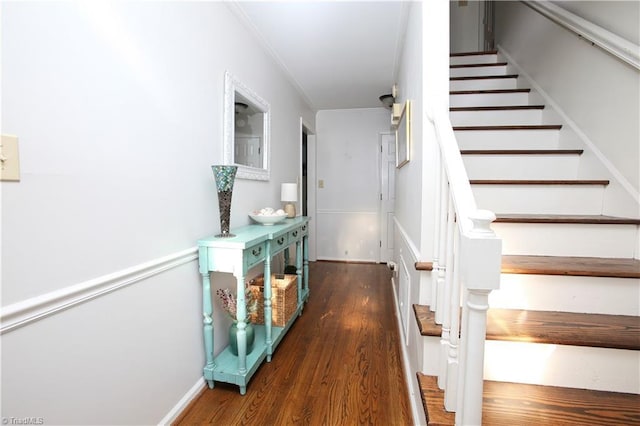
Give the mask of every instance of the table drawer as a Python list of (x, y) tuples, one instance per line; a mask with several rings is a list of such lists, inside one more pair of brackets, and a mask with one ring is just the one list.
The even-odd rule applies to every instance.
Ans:
[(303, 236), (306, 235), (308, 235), (309, 231), (309, 228), (308, 223), (304, 223), (301, 227), (300, 229)]
[(271, 249), (272, 253), (276, 253), (285, 248), (287, 248), (289, 240), (289, 236), (287, 232), (284, 234), (279, 236), (273, 239), (271, 243)]
[(294, 230), (289, 232), (288, 234), (289, 242), (290, 244), (297, 241), (301, 238), (302, 234), (301, 228), (297, 228)]
[(266, 256), (266, 245), (263, 241), (263, 243), (258, 244), (247, 249), (246, 250), (244, 257), (246, 264), (246, 268), (248, 269), (263, 261)]

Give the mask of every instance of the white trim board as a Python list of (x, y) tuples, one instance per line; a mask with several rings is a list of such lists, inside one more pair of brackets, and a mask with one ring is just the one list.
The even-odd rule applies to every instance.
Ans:
[(197, 247), (191, 248), (100, 277), (44, 294), (9, 305), (0, 309), (0, 334), (6, 333), (77, 305), (138, 282), (168, 270), (198, 259)]
[(205, 379), (202, 377), (197, 380), (197, 381), (178, 402), (157, 425), (168, 425), (172, 424), (189, 405), (195, 398), (199, 396), (200, 392), (205, 388), (206, 384)]

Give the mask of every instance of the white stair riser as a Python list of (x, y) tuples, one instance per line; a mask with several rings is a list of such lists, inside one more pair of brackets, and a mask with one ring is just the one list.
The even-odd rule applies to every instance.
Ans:
[(639, 394), (640, 390), (640, 351), (600, 348), (518, 342), (487, 341), (485, 352), (485, 379), (490, 380), (598, 390)]
[(494, 63), (498, 62), (497, 54), (487, 54), (485, 55), (478, 55), (460, 56), (450, 57), (450, 65), (474, 64), (479, 63)]
[(450, 81), (450, 90), (454, 91), (463, 90), (481, 90), (504, 89), (517, 89), (517, 78), (500, 78), (498, 79), (483, 79), (461, 80), (454, 80)]
[(488, 66), (476, 67), (450, 68), (450, 77), (482, 76), (497, 75), (505, 75), (507, 71), (506, 65), (486, 65)]
[(640, 315), (640, 279), (626, 278), (592, 277), (549, 275), (509, 274), (501, 274), (500, 289), (491, 292), (489, 299), (489, 305), (493, 308), (518, 309), (547, 311), (625, 315), (636, 316)]
[(579, 155), (490, 155), (462, 154), (463, 161), (470, 179), (572, 179), (577, 177), (579, 159)]
[(441, 338), (433, 336), (420, 336), (422, 343), (422, 368), (421, 373), (433, 376), (438, 376), (440, 371), (441, 365), (440, 357), (441, 351)]
[(542, 124), (542, 110), (500, 110), (496, 111), (450, 111), (450, 119), (453, 126), (468, 126), (491, 125), (537, 125)]
[(539, 214), (571, 214), (598, 215), (602, 213), (602, 203), (604, 190), (602, 185), (481, 185), (473, 184), (472, 188), (477, 204), (481, 208), (491, 210), (498, 213)]
[(525, 92), (516, 92), (514, 93), (500, 93), (478, 94), (454, 94), (450, 95), (450, 106), (453, 107), (480, 106), (501, 106), (524, 105), (529, 105), (529, 93)]
[(456, 139), (461, 149), (554, 149), (559, 147), (559, 130), (481, 130), (475, 131), (466, 130), (464, 131), (455, 131)]
[(492, 228), (503, 240), (502, 254), (515, 255), (575, 256), (625, 258), (632, 258), (634, 254), (637, 231), (637, 225), (572, 224), (542, 224), (520, 223), (493, 223)]

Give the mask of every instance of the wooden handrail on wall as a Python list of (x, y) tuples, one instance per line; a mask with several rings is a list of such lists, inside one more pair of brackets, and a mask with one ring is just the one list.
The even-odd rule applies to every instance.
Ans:
[(548, 1), (535, 1), (523, 0), (524, 4), (561, 26), (573, 32), (621, 60), (640, 70), (640, 46), (625, 39), (593, 23), (570, 12)]

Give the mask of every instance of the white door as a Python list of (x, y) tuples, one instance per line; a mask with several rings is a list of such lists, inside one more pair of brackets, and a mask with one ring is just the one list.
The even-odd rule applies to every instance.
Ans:
[(396, 160), (395, 151), (395, 134), (389, 133), (380, 133), (380, 205), (379, 209), (380, 227), (380, 262), (385, 263), (390, 260), (393, 260), (394, 236), (394, 226), (393, 221), (395, 206), (395, 164)]

